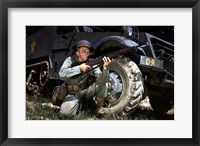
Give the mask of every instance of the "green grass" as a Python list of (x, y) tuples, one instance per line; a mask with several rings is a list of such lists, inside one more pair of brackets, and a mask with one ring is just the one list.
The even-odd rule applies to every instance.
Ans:
[(92, 109), (88, 108), (83, 110), (83, 109), (78, 112), (74, 117), (66, 117), (62, 115), (59, 114), (59, 109), (55, 109), (51, 108), (51, 98), (47, 98), (41, 95), (37, 96), (27, 96), (26, 101), (26, 119), (29, 120), (157, 120), (162, 118), (158, 117), (152, 112), (154, 111), (142, 110), (137, 108), (133, 114), (124, 117), (120, 117), (116, 118), (117, 117), (101, 118), (97, 117)]
[[(51, 104), (51, 100), (50, 98), (46, 98), (42, 96), (29, 96), (27, 97), (26, 108), (26, 119), (29, 120), (105, 120), (102, 118), (98, 118), (91, 109), (87, 109), (79, 111), (76, 115), (77, 116), (71, 117), (66, 117), (59, 114), (59, 110), (57, 109), (52, 109), (49, 105)], [(119, 118), (117, 119), (119, 120), (128, 120), (128, 117), (123, 117)], [(115, 120), (115, 118), (107, 118), (107, 120)]]

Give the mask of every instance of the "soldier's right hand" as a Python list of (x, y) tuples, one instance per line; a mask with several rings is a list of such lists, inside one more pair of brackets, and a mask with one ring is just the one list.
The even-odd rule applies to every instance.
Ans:
[(84, 63), (80, 65), (80, 70), (83, 72), (89, 71), (91, 68), (90, 66), (85, 64), (86, 63)]

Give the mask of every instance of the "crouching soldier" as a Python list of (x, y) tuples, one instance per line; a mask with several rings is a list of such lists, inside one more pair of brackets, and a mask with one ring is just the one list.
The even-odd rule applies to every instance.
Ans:
[[(102, 106), (103, 106), (107, 91), (106, 90), (106, 84), (108, 77), (109, 72), (108, 70), (108, 66), (111, 62), (110, 58), (108, 57), (104, 57), (103, 60), (103, 67), (102, 72), (99, 67), (92, 69), (94, 67), (88, 66), (85, 62), (89, 61), (89, 57), (94, 49), (89, 41), (85, 40), (80, 40), (73, 48), (75, 52), (74, 56), (67, 57), (60, 69), (59, 74), (60, 78), (66, 82), (67, 86), (68, 94), (63, 101), (60, 112), (64, 115), (69, 116), (75, 115), (77, 112), (80, 102), (80, 98), (84, 97), (87, 98), (93, 98), (96, 104), (97, 114), (99, 110)], [(89, 79), (91, 75), (95, 78), (93, 82), (90, 82)], [(89, 72), (87, 71), (91, 70), (89, 73), (85, 74), (83, 73)]]

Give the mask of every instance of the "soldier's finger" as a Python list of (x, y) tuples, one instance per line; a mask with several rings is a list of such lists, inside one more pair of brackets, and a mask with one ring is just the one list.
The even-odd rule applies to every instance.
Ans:
[(111, 60), (108, 56), (107, 58), (108, 62), (111, 62)]
[(88, 65), (85, 65), (85, 68), (92, 68)]
[(86, 68), (91, 69), (91, 67), (89, 66)]
[(107, 57), (104, 57), (106, 62), (107, 62)]
[(89, 65), (85, 65), (87, 67), (91, 67)]
[(104, 56), (103, 59), (104, 64), (106, 61)]

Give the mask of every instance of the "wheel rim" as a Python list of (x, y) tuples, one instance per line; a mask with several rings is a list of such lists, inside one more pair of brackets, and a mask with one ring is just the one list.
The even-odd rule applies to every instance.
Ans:
[(107, 95), (106, 105), (109, 107), (115, 103), (119, 100), (123, 90), (123, 84), (121, 76), (115, 71), (111, 70), (110, 70), (108, 82), (108, 89), (107, 93), (108, 97)]

